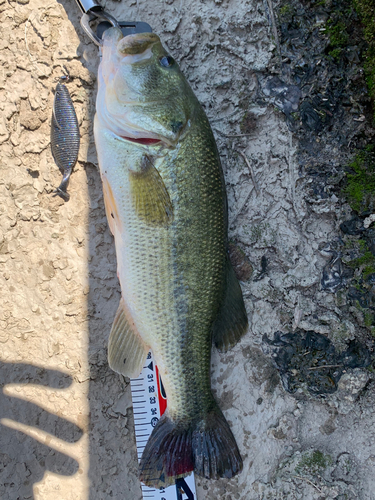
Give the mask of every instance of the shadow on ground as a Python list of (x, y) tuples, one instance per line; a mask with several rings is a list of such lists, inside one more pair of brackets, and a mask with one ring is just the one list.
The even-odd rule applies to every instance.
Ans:
[(42, 479), (46, 471), (67, 476), (76, 474), (79, 464), (75, 459), (57, 451), (45, 444), (40, 443), (24, 433), (9, 427), (13, 423), (19, 423), (39, 429), (69, 443), (76, 443), (82, 437), (82, 430), (73, 423), (43, 409), (35, 404), (16, 397), (6, 395), (6, 384), (33, 384), (56, 389), (64, 389), (70, 386), (72, 382), (71, 377), (59, 371), (46, 369), (27, 364), (4, 363), (0, 362), (0, 441), (4, 447), (0, 452), (0, 498), (25, 499), (33, 498), (33, 485)]

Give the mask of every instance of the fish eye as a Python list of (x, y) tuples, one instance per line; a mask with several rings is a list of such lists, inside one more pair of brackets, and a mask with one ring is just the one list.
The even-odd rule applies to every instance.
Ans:
[(167, 55), (169, 56), (163, 56), (160, 60), (160, 64), (164, 67), (169, 67), (174, 64), (174, 60), (171, 56)]

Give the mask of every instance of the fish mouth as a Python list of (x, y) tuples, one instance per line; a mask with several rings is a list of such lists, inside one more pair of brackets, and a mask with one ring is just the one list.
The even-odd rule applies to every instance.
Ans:
[(168, 148), (174, 148), (180, 139), (181, 134), (179, 134), (175, 137), (165, 137), (164, 135), (155, 133), (143, 128), (133, 127), (131, 122), (124, 123), (124, 116), (122, 116), (122, 122), (120, 126), (118, 122), (106, 114), (102, 114), (98, 109), (97, 114), (99, 115), (102, 122), (109, 131), (111, 131), (118, 140), (125, 141), (137, 145), (149, 147), (156, 146), (162, 146)]
[(178, 137), (176, 140), (171, 140), (171, 139), (155, 133), (150, 132), (146, 129), (138, 128), (134, 128), (131, 126), (123, 127), (119, 128), (110, 124), (109, 127), (112, 132), (116, 135), (118, 139), (137, 145), (146, 146), (163, 146), (169, 148), (175, 146), (178, 141)]
[(123, 139), (127, 141), (147, 146), (162, 144), (163, 142), (160, 138), (156, 138), (146, 137), (135, 138), (124, 136), (120, 136), (122, 140)]

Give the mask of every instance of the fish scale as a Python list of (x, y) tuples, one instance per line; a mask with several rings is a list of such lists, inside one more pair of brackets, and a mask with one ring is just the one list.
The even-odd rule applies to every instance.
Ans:
[(67, 196), (66, 188), (73, 168), (77, 161), (80, 144), (80, 138), (78, 122), (74, 107), (68, 90), (66, 86), (59, 82), (56, 87), (53, 107), (53, 111), (51, 131), (51, 147), (53, 156), (56, 163), (63, 174), (63, 179), (58, 189), (58, 191)]

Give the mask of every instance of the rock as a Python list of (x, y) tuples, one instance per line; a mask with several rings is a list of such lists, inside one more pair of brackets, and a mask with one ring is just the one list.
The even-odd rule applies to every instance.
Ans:
[(253, 273), (253, 268), (250, 261), (246, 255), (238, 246), (233, 243), (229, 243), (228, 248), (230, 259), (236, 275), (240, 281), (248, 281)]

